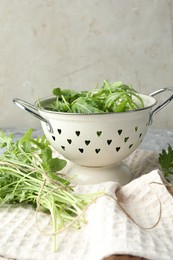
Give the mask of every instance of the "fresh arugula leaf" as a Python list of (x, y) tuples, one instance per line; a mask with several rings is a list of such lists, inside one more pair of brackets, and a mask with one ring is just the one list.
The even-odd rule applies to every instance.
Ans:
[(0, 131), (0, 148), (6, 147), (9, 148), (10, 147), (13, 140), (13, 135), (12, 134), (8, 136), (6, 136), (6, 135), (1, 129)]
[(167, 151), (164, 149), (163, 148), (161, 153), (159, 153), (159, 163), (164, 176), (166, 179), (166, 180), (170, 182), (169, 176), (173, 174), (173, 149), (169, 143)]
[(98, 108), (93, 105), (93, 103), (89, 102), (87, 98), (85, 97), (81, 97), (79, 98), (72, 103), (71, 107), (71, 111), (74, 113), (83, 113), (87, 114), (98, 113), (103, 112), (98, 109)]

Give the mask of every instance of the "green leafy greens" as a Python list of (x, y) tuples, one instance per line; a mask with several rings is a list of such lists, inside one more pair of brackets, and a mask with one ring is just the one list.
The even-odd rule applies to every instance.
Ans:
[(121, 82), (110, 83), (108, 80), (105, 80), (100, 88), (96, 87), (95, 89), (88, 91), (84, 91), (78, 92), (74, 90), (66, 89), (64, 90), (60, 88), (54, 88), (53, 93), (56, 97), (54, 101), (46, 106), (45, 109), (53, 111), (73, 113), (78, 113), (87, 114), (98, 113), (121, 112), (143, 108), (144, 104), (142, 99), (138, 93), (133, 89), (132, 85), (129, 86), (125, 85)]
[(33, 205), (38, 210), (50, 214), (52, 221), (54, 233), (54, 242), (57, 233), (72, 223), (75, 227), (79, 228), (84, 220), (83, 213), (87, 206), (96, 198), (96, 194), (75, 194), (73, 188), (70, 183), (62, 174), (58, 173), (60, 171), (65, 167), (67, 161), (57, 158), (53, 158), (52, 154), (52, 150), (45, 136), (34, 139), (32, 137), (33, 130), (29, 129), (21, 139), (15, 142), (13, 136), (13, 135), (8, 136), (2, 131), (0, 131), (0, 148), (3, 148), (3, 152), (0, 156), (0, 205), (8, 203), (14, 204), (15, 203), (21, 203)]
[(159, 163), (163, 174), (165, 178), (168, 182), (170, 182), (170, 178), (169, 180), (170, 175), (173, 175), (173, 149), (169, 143), (167, 151), (164, 149), (163, 148), (161, 153), (159, 153)]

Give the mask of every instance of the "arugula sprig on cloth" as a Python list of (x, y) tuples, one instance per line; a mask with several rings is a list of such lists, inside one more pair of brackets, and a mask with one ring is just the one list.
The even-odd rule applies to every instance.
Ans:
[(79, 228), (84, 220), (82, 214), (85, 208), (96, 198), (97, 194), (75, 194), (73, 188), (69, 180), (68, 180), (61, 174), (57, 172), (61, 171), (65, 166), (67, 161), (57, 158), (53, 158), (52, 154), (52, 150), (45, 136), (34, 139), (32, 137), (33, 129), (29, 129), (19, 141), (14, 141), (13, 135), (8, 136), (2, 131), (0, 131), (0, 148), (3, 148), (3, 152), (0, 156), (0, 206), (6, 203), (21, 203), (33, 205), (37, 210), (50, 213), (52, 221), (54, 233), (55, 234), (62, 230), (67, 226), (72, 224), (76, 227)]
[(167, 151), (164, 149), (163, 148), (161, 153), (159, 153), (159, 161), (161, 169), (165, 178), (169, 183), (170, 181), (170, 175), (173, 175), (173, 149), (169, 143)]

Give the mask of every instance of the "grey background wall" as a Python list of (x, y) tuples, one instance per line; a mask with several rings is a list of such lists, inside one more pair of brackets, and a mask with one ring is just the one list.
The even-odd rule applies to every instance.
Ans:
[[(19, 97), (32, 103), (38, 98), (50, 95), (54, 87), (73, 88), (80, 90), (94, 88), (97, 83), (101, 84), (105, 78), (111, 81), (122, 81), (127, 84), (131, 83), (138, 91), (148, 94), (162, 87), (173, 87), (173, 0), (24, 0), (0, 0), (0, 105), (1, 109), (0, 118), (0, 127), (35, 127), (40, 126), (40, 122), (15, 106), (12, 102), (12, 97)], [(173, 129), (172, 103), (155, 116), (153, 127)]]

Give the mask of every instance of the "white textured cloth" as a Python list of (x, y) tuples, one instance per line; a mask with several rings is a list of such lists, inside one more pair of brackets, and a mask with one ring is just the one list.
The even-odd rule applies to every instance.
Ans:
[[(118, 199), (119, 203), (110, 197), (106, 196), (101, 197), (93, 204), (88, 209), (86, 213), (87, 224), (79, 230), (70, 229), (57, 235), (57, 252), (53, 253), (53, 246), (52, 237), (41, 233), (36, 224), (35, 211), (29, 207), (13, 207), (9, 206), (0, 208), (0, 259), (33, 260), (100, 260), (109, 255), (114, 254), (130, 254), (147, 258), (152, 260), (173, 260), (173, 198), (164, 185), (159, 185), (162, 181), (158, 167), (157, 154), (150, 152), (145, 152), (137, 149), (126, 161), (134, 176), (134, 180), (121, 188), (118, 183), (110, 182), (89, 186), (90, 185), (78, 187), (79, 192), (85, 193), (104, 189), (111, 195)], [(39, 213), (39, 226), (45, 230), (49, 223), (49, 216)], [(145, 229), (152, 227), (159, 218), (161, 212), (161, 217), (158, 225), (150, 229)], [(119, 202), (126, 212), (126, 213), (121, 210)]]

